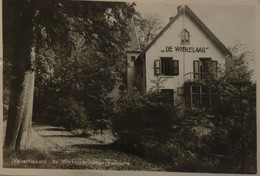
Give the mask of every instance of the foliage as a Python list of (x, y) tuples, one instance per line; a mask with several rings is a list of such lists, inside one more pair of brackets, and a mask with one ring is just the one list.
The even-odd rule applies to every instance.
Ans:
[(136, 30), (140, 45), (141, 49), (144, 49), (156, 36), (163, 27), (163, 23), (162, 22), (158, 16), (154, 14), (147, 14), (143, 15), (139, 13), (138, 14), (134, 16), (134, 21), (136, 26)]
[[(114, 2), (71, 2), (67, 1), (53, 5), (44, 4), (44, 7), (50, 7), (48, 15), (45, 11), (40, 10), (44, 8), (39, 6), (39, 14), (37, 21), (39, 29), (36, 68), (36, 83), (34, 105), (34, 117), (45, 118), (46, 110), (55, 99), (62, 99), (66, 96), (70, 96), (80, 101), (83, 101), (88, 110), (88, 115), (93, 123), (92, 126), (95, 127), (95, 119), (109, 119), (109, 111), (113, 108), (107, 94), (117, 86), (126, 70), (125, 49), (129, 40), (129, 21), (134, 13), (134, 4)], [(46, 21), (48, 18), (58, 23), (53, 23)]]
[(248, 62), (252, 59), (252, 54), (244, 50), (239, 42), (231, 49), (233, 56), (227, 60), (225, 69), (220, 69), (211, 76), (206, 79), (205, 82), (213, 92), (213, 105), (209, 112), (216, 117), (211, 119), (211, 121), (215, 127), (212, 132), (212, 136), (209, 142), (215, 145), (208, 145), (208, 152), (217, 156), (220, 162), (225, 164), (221, 165), (220, 170), (226, 171), (227, 170), (238, 173), (254, 173), (256, 168), (256, 108), (255, 110), (256, 102), (256, 85), (251, 80), (252, 71), (250, 70)]
[(214, 128), (214, 124), (210, 121), (215, 117), (202, 111), (183, 111), (180, 104), (173, 106), (165, 101), (167, 97), (159, 92), (150, 92), (144, 95), (141, 94), (135, 90), (133, 91), (123, 94), (117, 102), (118, 108), (115, 115), (112, 120), (113, 130), (118, 139), (116, 143), (118, 147), (143, 156), (147, 159), (156, 162), (165, 164), (169, 170), (176, 171), (208, 171), (211, 169), (206, 164), (208, 161), (208, 145), (212, 136), (212, 131)]
[(86, 125), (87, 119), (88, 119), (86, 110), (83, 103), (81, 102), (76, 101), (73, 97), (69, 97), (67, 98), (60, 98), (55, 101), (53, 101), (53, 104), (49, 105), (47, 109), (48, 115), (51, 115), (47, 118), (49, 118), (49, 124), (51, 121), (54, 125), (58, 126), (62, 126), (67, 130), (72, 130), (78, 128), (82, 128), (86, 127), (87, 123)]
[[(221, 172), (256, 173), (256, 85), (251, 82), (251, 72), (247, 64), (252, 55), (242, 49), (240, 44), (235, 45), (231, 50), (233, 57), (227, 60), (226, 69), (219, 69), (208, 76), (202, 84), (207, 85), (213, 92), (213, 106), (207, 111), (188, 111), (183, 113), (178, 105), (173, 106), (165, 101), (165, 96), (158, 91), (161, 80), (155, 80), (157, 92), (150, 92), (144, 95), (136, 91), (125, 93), (119, 98), (115, 105), (107, 95), (120, 81), (125, 72), (126, 64), (125, 49), (129, 40), (129, 21), (135, 15), (134, 4), (114, 2), (49, 2), (41, 3), (33, 1), (22, 1), (18, 4), (26, 3), (22, 7), (14, 5), (19, 1), (11, 1), (11, 3), (4, 3), (4, 24), (3, 29), (5, 34), (3, 39), (4, 47), (4, 78), (5, 96), (8, 96), (12, 66), (21, 66), (27, 69), (32, 69), (29, 63), (24, 64), (23, 49), (15, 51), (14, 45), (18, 45), (20, 41), (25, 41), (26, 52), (31, 46), (27, 43), (33, 43), (37, 46), (36, 77), (34, 104), (34, 117), (45, 118), (47, 122), (62, 126), (69, 130), (85, 128), (91, 123), (94, 129), (105, 129), (109, 124), (112, 117), (112, 128), (118, 139), (117, 143), (154, 161), (161, 162), (166, 162), (170, 165), (170, 169), (176, 171), (198, 171)], [(137, 32), (141, 40), (142, 49), (149, 43), (161, 27), (160, 23), (155, 16), (140, 17), (136, 16)], [(7, 109), (8, 98), (4, 98), (5, 112)], [(26, 33), (22, 33), (21, 28), (15, 25), (26, 27)], [(26, 18), (21, 20), (22, 12)], [(23, 75), (17, 71), (16, 76)]]
[[(212, 68), (210, 75), (202, 81), (194, 82), (196, 84), (208, 87), (212, 92), (212, 107), (205, 109), (195, 109), (183, 111), (177, 111), (176, 107), (170, 107), (163, 103), (168, 98), (159, 95), (160, 83), (165, 80), (156, 79), (154, 89), (157, 91), (143, 95), (135, 91), (123, 95), (118, 102), (118, 106), (117, 113), (113, 119), (113, 129), (118, 137), (118, 143), (125, 144), (125, 149), (141, 154), (150, 160), (168, 165), (168, 169), (173, 171), (198, 172), (248, 173), (256, 173), (256, 89), (256, 85), (252, 83), (250, 78), (251, 72), (246, 61), (250, 59), (250, 55), (238, 49), (239, 53), (233, 52), (233, 57), (227, 61), (227, 69), (221, 69)], [(240, 48), (240, 44), (233, 48)]]
[(178, 106), (172, 107), (172, 105), (164, 101), (165, 95), (163, 95), (158, 92), (150, 92), (144, 95), (141, 94), (135, 90), (122, 94), (117, 103), (117, 107), (116, 112), (112, 120), (112, 125), (113, 131), (118, 138), (118, 143), (125, 145), (131, 150), (145, 155), (147, 151), (143, 150), (148, 142), (155, 142), (155, 145), (160, 145), (161, 142), (166, 140), (168, 136), (174, 129), (174, 122), (177, 118), (177, 115), (180, 110)]

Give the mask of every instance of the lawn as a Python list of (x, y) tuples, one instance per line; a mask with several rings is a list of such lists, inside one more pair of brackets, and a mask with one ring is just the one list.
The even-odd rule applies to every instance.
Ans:
[(111, 132), (107, 130), (102, 135), (99, 133), (95, 134), (91, 133), (88, 135), (83, 136), (67, 131), (63, 128), (46, 125), (33, 124), (32, 137), (32, 149), (12, 152), (11, 153), (5, 152), (4, 155), (4, 168), (35, 168), (58, 169), (85, 169), (116, 170), (135, 170), (158, 171), (165, 171), (166, 169), (162, 165), (151, 163), (140, 156), (118, 149), (112, 144), (115, 140)]

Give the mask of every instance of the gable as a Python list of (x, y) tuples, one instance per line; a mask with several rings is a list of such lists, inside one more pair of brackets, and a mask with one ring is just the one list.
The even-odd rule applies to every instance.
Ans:
[(232, 56), (231, 52), (227, 49), (219, 39), (209, 30), (206, 26), (191, 10), (186, 4), (184, 7), (180, 8), (176, 16), (170, 18), (170, 21), (160, 32), (153, 40), (143, 51), (141, 54), (142, 55), (143, 55), (160, 39), (165, 33), (167, 31), (171, 28), (172, 28), (173, 24), (177, 22), (176, 21), (180, 20), (181, 16), (183, 16), (183, 14), (185, 14), (185, 18), (189, 18), (197, 27), (199, 29), (204, 33), (206, 38), (211, 41), (214, 45), (222, 54), (226, 56), (227, 55)]

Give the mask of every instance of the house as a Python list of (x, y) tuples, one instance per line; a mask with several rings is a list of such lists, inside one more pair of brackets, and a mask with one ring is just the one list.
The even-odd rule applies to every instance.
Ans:
[(128, 59), (127, 78), (127, 89), (137, 88), (144, 92), (152, 91), (156, 89), (167, 93), (175, 104), (178, 100), (184, 103), (189, 107), (203, 107), (211, 105), (212, 97), (211, 91), (197, 83), (204, 79), (212, 68), (215, 69), (224, 64), (232, 55), (228, 49), (221, 42), (191, 10), (187, 5), (183, 6), (178, 6), (176, 17), (171, 17), (169, 22), (141, 53), (138, 47), (134, 50), (128, 50), (127, 54)]
[(132, 19), (131, 24), (131, 28), (130, 37), (131, 39), (128, 45), (128, 47), (126, 51), (127, 53), (127, 79), (126, 81), (128, 89), (135, 85), (134, 84), (134, 83), (137, 78), (136, 77), (136, 73), (137, 69), (135, 63), (137, 59), (141, 52), (141, 50), (137, 36), (137, 32), (136, 34), (134, 23)]

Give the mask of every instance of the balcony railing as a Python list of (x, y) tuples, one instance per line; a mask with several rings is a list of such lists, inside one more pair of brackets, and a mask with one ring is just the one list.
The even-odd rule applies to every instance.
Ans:
[(188, 73), (187, 73), (184, 75), (185, 79), (185, 81), (195, 81), (204, 80), (209, 74), (209, 72), (200, 72), (198, 73), (190, 72)]

